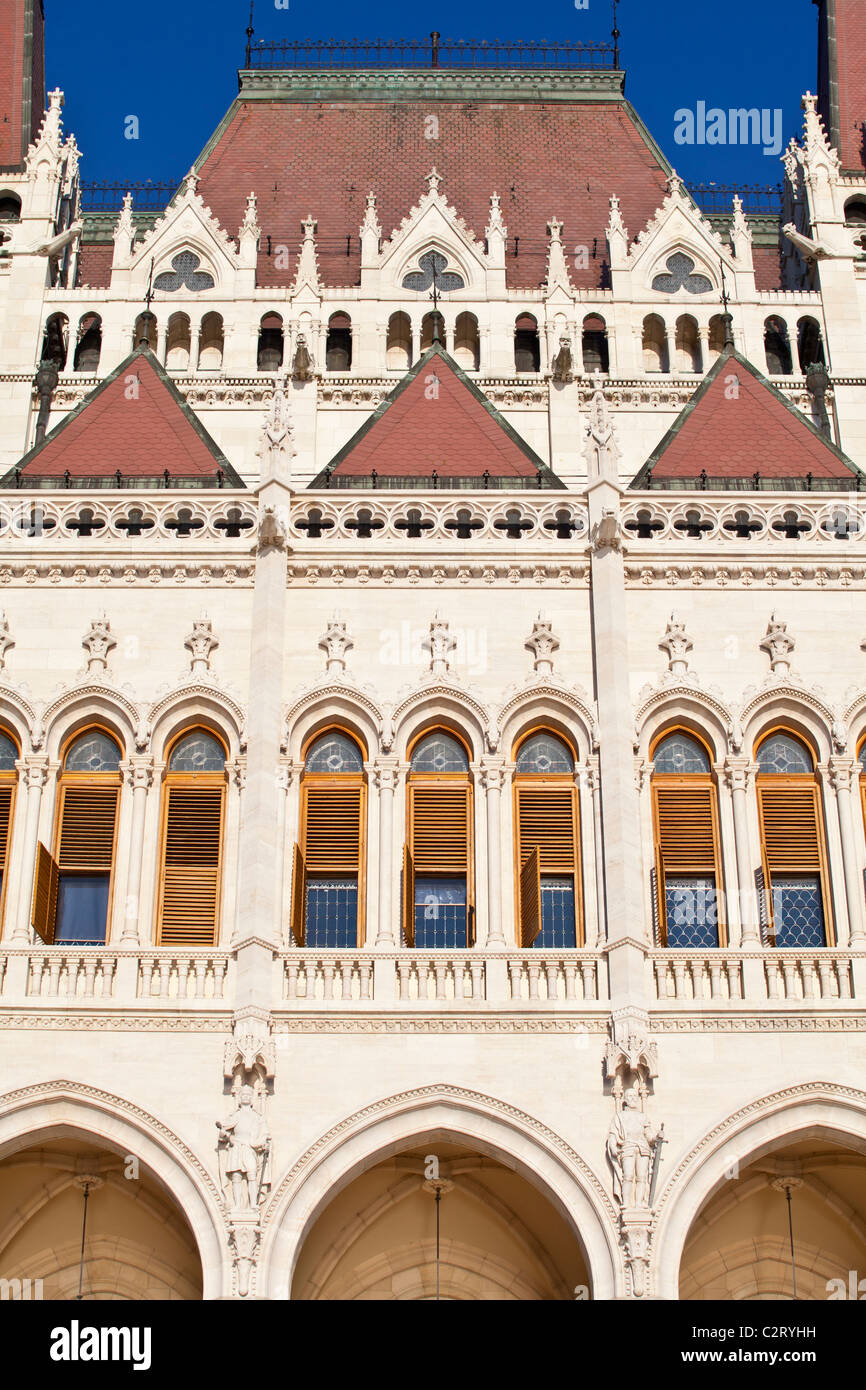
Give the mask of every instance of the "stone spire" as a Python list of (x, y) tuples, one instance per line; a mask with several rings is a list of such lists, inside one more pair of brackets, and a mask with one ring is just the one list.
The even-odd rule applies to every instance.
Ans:
[(319, 273), (316, 241), (317, 221), (309, 215), (302, 223), (303, 235), (296, 274), (290, 293), (294, 297), (304, 288), (311, 290), (314, 295), (319, 296), (321, 292), (321, 283)]
[(261, 461), (261, 482), (276, 480), (287, 484), (291, 482), (291, 461), (297, 452), (286, 393), (286, 382), (284, 378), (277, 382), (263, 428), (261, 441), (257, 454)]

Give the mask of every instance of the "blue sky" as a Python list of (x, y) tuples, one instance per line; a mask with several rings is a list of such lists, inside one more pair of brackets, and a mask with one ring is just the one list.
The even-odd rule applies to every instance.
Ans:
[[(46, 77), (66, 92), (65, 129), (74, 130), (85, 157), (83, 172), (87, 179), (175, 179), (184, 174), (237, 93), (236, 69), (242, 64), (249, 0), (149, 0), (146, 6), (127, 6), (91, 0), (85, 6), (46, 0)], [(801, 129), (801, 92), (815, 88), (817, 11), (811, 0), (728, 0), (723, 8), (692, 0), (621, 0), (619, 21), (628, 95), (660, 145), (687, 182), (774, 184), (782, 177), (778, 158), (763, 154), (761, 146), (687, 145), (674, 143), (675, 115), (678, 109), (750, 107), (780, 112), (782, 144)], [(439, 4), (422, 10), (390, 2), (364, 7), (335, 0), (326, 7), (295, 0), (279, 10), (274, 0), (256, 0), (256, 34), (262, 38), (425, 37), (432, 27), (452, 38), (608, 39), (611, 28), (611, 0), (589, 0), (587, 9), (577, 9), (573, 0), (550, 0), (531, 6), (514, 3)], [(139, 140), (124, 138), (126, 116), (139, 117)]]

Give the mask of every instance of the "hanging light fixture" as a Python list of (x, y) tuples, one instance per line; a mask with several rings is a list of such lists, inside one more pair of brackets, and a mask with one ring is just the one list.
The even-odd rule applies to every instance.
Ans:
[(423, 1185), (424, 1190), (434, 1196), (435, 1204), (435, 1256), (436, 1286), (435, 1301), (440, 1301), (440, 1207), (442, 1194), (452, 1191), (454, 1184), (449, 1179), (437, 1177), (426, 1180)]
[(771, 1185), (775, 1190), (785, 1195), (787, 1211), (793, 1291), (793, 1300), (798, 1302), (797, 1288), (795, 1251), (793, 1227), (792, 1202), (792, 1190), (802, 1186), (804, 1181), (801, 1177), (790, 1175), (782, 1175), (772, 1180)]
[(83, 1204), (78, 1292), (76, 1297), (77, 1301), (83, 1300), (83, 1281), (88, 1202), (91, 1191), (99, 1190), (104, 1184), (104, 1180), (100, 1176), (90, 1173), (79, 1173), (74, 1177), (73, 1182), (83, 1193)]

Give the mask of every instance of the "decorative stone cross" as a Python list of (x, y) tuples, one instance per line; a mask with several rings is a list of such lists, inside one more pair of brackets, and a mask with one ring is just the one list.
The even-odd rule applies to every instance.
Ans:
[(431, 671), (434, 676), (443, 676), (447, 675), (450, 665), (449, 653), (456, 648), (456, 639), (450, 635), (448, 621), (440, 618), (437, 611), (430, 625), (430, 636), (422, 642), (422, 648), (430, 652), (430, 663)]
[(201, 616), (194, 621), (192, 631), (187, 635), (184, 645), (191, 651), (191, 674), (196, 675), (204, 675), (210, 671), (210, 659), (212, 651), (219, 645), (218, 640), (213, 634), (211, 621), (206, 613), (202, 612)]
[(328, 675), (339, 677), (344, 675), (347, 664), (346, 654), (354, 645), (347, 633), (346, 623), (338, 619), (336, 613), (330, 620), (327, 628), (320, 640), (318, 646), (326, 651), (326, 671)]
[(772, 614), (768, 624), (767, 632), (760, 643), (760, 648), (768, 653), (772, 672), (781, 678), (787, 676), (790, 672), (790, 654), (795, 646), (795, 640), (787, 633), (787, 624)]
[(670, 673), (676, 676), (684, 676), (688, 669), (688, 659), (687, 655), (694, 645), (687, 635), (684, 622), (672, 613), (668, 622), (665, 633), (659, 644), (660, 649), (668, 651), (668, 665)]
[(109, 651), (117, 645), (115, 639), (111, 636), (110, 624), (104, 612), (98, 619), (92, 621), (89, 629), (82, 641), (82, 645), (88, 653), (88, 674), (102, 675), (106, 670)]
[(552, 623), (548, 620), (544, 620), (540, 613), (534, 622), (532, 632), (524, 644), (533, 654), (534, 670), (539, 677), (551, 676), (553, 670), (553, 654), (559, 647), (559, 642), (552, 630)]

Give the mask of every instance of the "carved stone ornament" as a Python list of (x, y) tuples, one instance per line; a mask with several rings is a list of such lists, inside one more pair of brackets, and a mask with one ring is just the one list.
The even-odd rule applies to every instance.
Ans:
[(226, 1119), (216, 1121), (218, 1132), (218, 1156), (221, 1187), (232, 1213), (257, 1212), (270, 1190), (270, 1161), (271, 1143), (266, 1120), (260, 1110), (256, 1108), (256, 1094), (252, 1085), (242, 1085), (237, 1095), (236, 1107)]
[(612, 509), (604, 509), (602, 516), (593, 526), (590, 536), (591, 549), (597, 554), (603, 554), (609, 551), (620, 551), (622, 546), (622, 538), (617, 515)]
[(563, 335), (559, 340), (559, 348), (553, 363), (553, 380), (561, 383), (569, 383), (573, 381), (574, 377), (573, 362), (571, 342), (567, 336)]
[(111, 636), (110, 625), (105, 613), (91, 623), (90, 628), (81, 643), (88, 655), (87, 673), (91, 675), (102, 675), (106, 672), (109, 651), (117, 645), (115, 639)]
[(313, 380), (315, 373), (313, 360), (307, 345), (305, 334), (299, 332), (292, 365), (292, 379), (299, 382), (308, 382)]
[(283, 380), (276, 383), (257, 455), (261, 460), (262, 477), (279, 477), (289, 482), (291, 475), (291, 461), (296, 452), (286, 393), (286, 384)]
[(678, 618), (676, 614), (672, 613), (667, 625), (665, 633), (659, 644), (660, 648), (668, 653), (668, 667), (671, 674), (678, 677), (684, 676), (688, 669), (688, 652), (692, 650), (693, 644), (686, 631), (684, 622)]
[(441, 618), (437, 612), (430, 625), (430, 636), (422, 642), (422, 648), (430, 652), (430, 669), (433, 676), (441, 677), (447, 675), (450, 665), (450, 653), (456, 648), (456, 639), (450, 635), (448, 621)]
[(186, 637), (184, 645), (191, 652), (190, 670), (193, 675), (203, 675), (209, 672), (211, 652), (219, 645), (218, 639), (213, 635), (211, 621), (206, 613), (202, 612), (201, 616), (193, 622), (192, 630)]
[(336, 613), (321, 638), (318, 645), (326, 652), (326, 673), (331, 676), (340, 677), (344, 675), (347, 663), (346, 654), (354, 645), (346, 630), (346, 622), (338, 620)]
[(0, 672), (5, 669), (6, 653), (10, 647), (15, 645), (14, 640), (11, 636), (7, 616), (4, 611), (0, 616)]
[(539, 677), (546, 677), (551, 675), (553, 671), (553, 655), (560, 645), (558, 638), (553, 634), (551, 622), (542, 618), (540, 613), (534, 623), (532, 631), (524, 645), (533, 653), (533, 661), (534, 669)]
[(236, 1272), (237, 1291), (239, 1298), (246, 1298), (249, 1294), (261, 1244), (261, 1227), (256, 1213), (237, 1213), (230, 1222), (229, 1243)]
[(263, 504), (259, 514), (258, 537), (258, 550), (262, 553), (272, 549), (285, 550), (287, 543), (287, 535), (284, 517), (272, 504)]
[(663, 1125), (657, 1131), (650, 1121), (645, 1108), (645, 1099), (637, 1086), (631, 1086), (625, 1092), (611, 1121), (607, 1137), (606, 1152), (612, 1175), (612, 1187), (614, 1198), (624, 1213), (650, 1210), (652, 1206), (660, 1146), (663, 1142)]
[(764, 637), (760, 643), (760, 648), (768, 653), (772, 673), (781, 679), (788, 676), (791, 670), (790, 655), (795, 646), (795, 640), (787, 633), (787, 624), (772, 614)]

